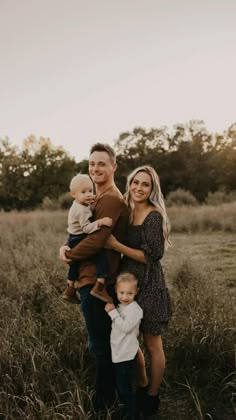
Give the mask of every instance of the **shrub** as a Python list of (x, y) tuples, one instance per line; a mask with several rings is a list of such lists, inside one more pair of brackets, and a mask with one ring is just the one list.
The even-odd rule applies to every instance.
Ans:
[(57, 200), (49, 198), (47, 195), (46, 198), (45, 196), (42, 202), (41, 207), (44, 210), (57, 210), (59, 208), (59, 204)]
[(205, 201), (207, 205), (219, 205), (224, 203), (228, 203), (236, 201), (236, 191), (232, 191), (229, 193), (224, 192), (226, 191), (217, 191), (213, 192), (209, 192), (207, 197)]
[(58, 200), (59, 204), (59, 207), (62, 209), (67, 209), (71, 206), (73, 199), (69, 192), (67, 192), (59, 196)]
[(179, 189), (176, 190), (171, 192), (167, 195), (166, 201), (166, 205), (168, 206), (179, 205), (186, 205), (195, 206), (198, 204), (197, 200), (194, 196), (190, 191), (184, 190), (179, 188)]

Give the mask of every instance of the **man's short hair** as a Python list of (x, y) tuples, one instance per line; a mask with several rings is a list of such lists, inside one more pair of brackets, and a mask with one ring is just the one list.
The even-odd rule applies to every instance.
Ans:
[(90, 156), (93, 152), (97, 151), (98, 152), (106, 152), (109, 156), (112, 163), (116, 163), (116, 155), (114, 150), (109, 144), (105, 143), (97, 143), (93, 145), (90, 150)]

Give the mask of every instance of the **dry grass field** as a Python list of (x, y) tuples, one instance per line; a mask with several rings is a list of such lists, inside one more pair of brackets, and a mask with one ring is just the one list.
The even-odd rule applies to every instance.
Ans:
[[(88, 352), (83, 321), (79, 307), (65, 304), (60, 297), (65, 285), (66, 268), (58, 259), (58, 250), (66, 235), (66, 211), (36, 211), (29, 213), (0, 213), (0, 246), (1, 254), (0, 277), (0, 370), (1, 374), (0, 395), (0, 419), (64, 419), (73, 420), (94, 418), (91, 407), (91, 400), (93, 392), (93, 362)], [(173, 245), (162, 260), (171, 293), (173, 306), (173, 319), (164, 338), (167, 360), (165, 379), (162, 386), (159, 420), (193, 420), (198, 419), (233, 420), (236, 416), (235, 328), (236, 312), (236, 262), (235, 205), (224, 214), (224, 224), (218, 207), (214, 214), (219, 211), (219, 223), (210, 224), (209, 211), (203, 222), (203, 215), (197, 215), (188, 209), (172, 209), (170, 213), (173, 228), (172, 241)], [(119, 419), (119, 414), (116, 405), (103, 419)], [(202, 224), (197, 224), (198, 217)]]

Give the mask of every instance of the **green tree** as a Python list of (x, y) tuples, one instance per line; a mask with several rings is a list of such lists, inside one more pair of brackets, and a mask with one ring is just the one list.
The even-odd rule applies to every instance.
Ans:
[(24, 203), (28, 194), (27, 185), (26, 179), (24, 175), (25, 168), (22, 164), (22, 159), (19, 151), (17, 147), (11, 145), (8, 138), (0, 139), (0, 207), (5, 210), (9, 210), (13, 208), (24, 208)]
[(60, 147), (54, 147), (49, 139), (41, 137), (38, 139), (33, 135), (24, 140), (22, 151), (11, 145), (8, 139), (0, 140), (0, 147), (1, 167), (0, 180), (1, 184), (0, 189), (0, 199), (1, 207), (6, 210), (13, 209), (35, 208), (42, 202), (44, 197), (46, 196), (52, 199), (58, 198), (60, 195), (68, 190), (71, 177), (76, 173), (77, 163)]
[(118, 169), (116, 175), (116, 181), (119, 188), (124, 192), (127, 178), (127, 175), (134, 169), (139, 166), (146, 165), (152, 165), (159, 173), (161, 175), (164, 158), (163, 160), (162, 158), (166, 153), (168, 145), (168, 131), (166, 127), (155, 129), (146, 130), (141, 127), (135, 127), (132, 132), (125, 132), (120, 135), (114, 146), (117, 156)]
[(231, 190), (235, 189), (236, 175), (235, 167), (236, 161), (235, 154), (236, 124), (234, 124), (222, 135), (210, 133), (207, 129), (203, 120), (192, 120), (185, 124), (176, 124), (171, 131), (167, 127), (155, 128), (148, 130), (137, 126), (133, 131), (121, 133), (115, 144), (119, 165), (117, 173), (117, 184), (124, 192), (127, 175), (135, 168), (141, 165), (148, 164), (154, 167), (160, 176), (163, 191), (165, 195), (171, 191), (181, 188), (190, 191), (201, 203), (206, 198), (209, 191), (214, 191), (223, 187)]

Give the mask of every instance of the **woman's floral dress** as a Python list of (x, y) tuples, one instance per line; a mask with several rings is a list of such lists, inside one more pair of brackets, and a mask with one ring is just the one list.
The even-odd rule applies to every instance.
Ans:
[(158, 211), (154, 210), (149, 213), (141, 225), (129, 225), (127, 236), (126, 245), (135, 249), (143, 249), (147, 260), (147, 264), (136, 261), (124, 256), (122, 262), (122, 271), (129, 271), (134, 273), (139, 280), (139, 292), (137, 296), (137, 301), (143, 309), (144, 316), (141, 325), (141, 332), (148, 333), (154, 335), (161, 335), (171, 317), (171, 306), (169, 294), (165, 281), (163, 270), (160, 261), (164, 253), (164, 239), (162, 225), (162, 216)]

